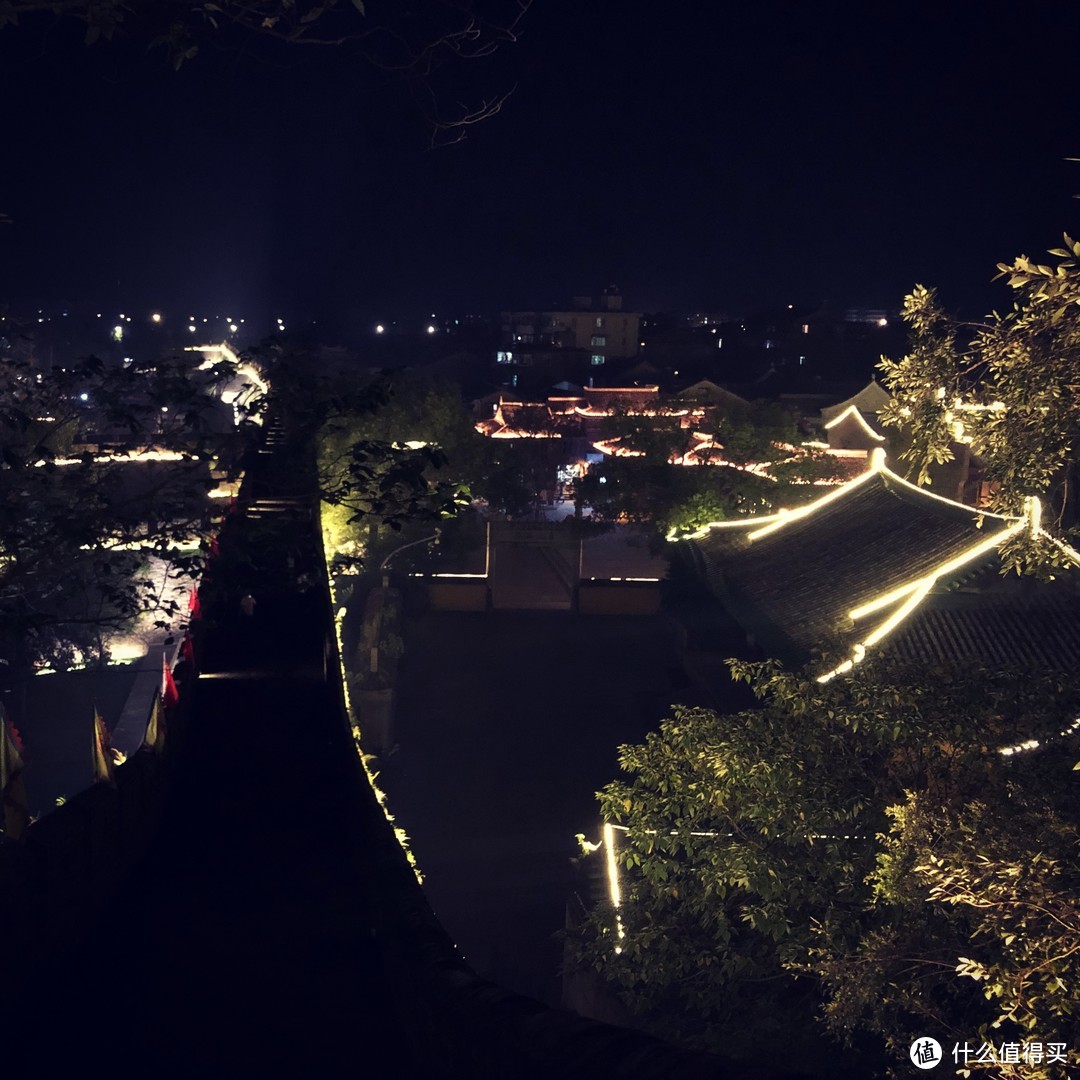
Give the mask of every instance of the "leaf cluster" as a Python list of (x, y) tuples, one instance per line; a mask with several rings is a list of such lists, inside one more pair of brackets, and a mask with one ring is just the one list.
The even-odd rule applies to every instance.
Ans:
[[(1035, 975), (1070, 910), (1076, 852), (1065, 855), (1077, 821), (1060, 758), (1045, 754), (1011, 767), (995, 748), (1033, 735), (1043, 738), (1080, 709), (1080, 683), (1056, 678), (1020, 680), (1008, 672), (918, 673), (880, 659), (867, 662), (873, 678), (820, 684), (770, 663), (729, 662), (734, 677), (748, 682), (760, 705), (727, 717), (703, 708), (678, 707), (642, 745), (621, 747), (620, 762), (628, 776), (599, 792), (602, 816), (616, 825), (623, 897), (618, 913), (600, 908), (578, 943), (580, 963), (596, 966), (648, 1026), (672, 1036), (720, 1047), (764, 1011), (787, 1016), (795, 1031), (810, 1031), (815, 1012), (823, 1012), (830, 1030), (842, 1038), (868, 1029), (894, 1048), (930, 1019), (965, 1038), (993, 1020), (973, 982), (958, 974), (959, 957), (993, 956), (995, 999), (1044, 1028), (1060, 1014), (1046, 1009), (1047, 992), (1057, 994), (1053, 1008), (1072, 1009), (1071, 944)], [(1041, 904), (1044, 895), (1027, 887), (1039, 875), (1056, 898), (1032, 952), (1021, 957), (1018, 902)], [(1043, 848), (1045, 829), (1056, 830), (1055, 855), (1018, 875)], [(1012, 953), (979, 953), (979, 941), (1009, 938)], [(1055, 797), (1048, 796), (1032, 781), (1040, 768), (1053, 774)], [(1040, 984), (1017, 1005), (1019, 985)], [(1035, 917), (1028, 907), (1024, 932), (1029, 934)]]
[[(197, 567), (212, 524), (207, 489), (214, 484), (209, 470), (239, 456), (231, 413), (213, 396), (215, 375), (193, 371), (189, 360), (111, 365), (92, 357), (63, 366), (46, 367), (8, 353), (0, 359), (0, 646), (10, 667), (21, 672), (40, 659), (62, 664), (78, 652), (89, 658), (102, 652), (101, 630), (121, 628), (137, 615), (151, 612), (165, 622), (181, 608), (169, 583)], [(125, 458), (150, 450), (158, 459), (131, 463)], [(147, 572), (149, 559), (156, 559), (161, 572), (151, 577)]]
[[(929, 483), (936, 467), (953, 460), (962, 446), (976, 457), (993, 492), (988, 509), (1005, 514), (1021, 514), (1028, 496), (1038, 496), (1047, 506), (1043, 524), (1066, 540), (1080, 519), (1076, 509), (1077, 455), (1080, 424), (1080, 244), (1066, 236), (1064, 247), (1052, 250), (1056, 265), (1037, 264), (1023, 256), (998, 268), (1017, 296), (1010, 311), (974, 325), (961, 323), (946, 314), (933, 290), (919, 285), (906, 299), (902, 314), (910, 329), (909, 353), (898, 361), (883, 359), (879, 366), (894, 399), (881, 415), (882, 423), (898, 428), (907, 445), (901, 454), (919, 484)], [(1029, 544), (1021, 538), (1007, 554), (1006, 568), (1049, 572), (1063, 561), (1062, 549), (1051, 543)]]

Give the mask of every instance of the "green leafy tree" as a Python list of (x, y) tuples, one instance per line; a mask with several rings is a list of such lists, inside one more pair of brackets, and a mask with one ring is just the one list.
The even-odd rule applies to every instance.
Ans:
[[(910, 329), (910, 352), (898, 361), (884, 359), (880, 366), (894, 399), (881, 415), (882, 422), (898, 428), (907, 445), (902, 455), (918, 483), (929, 483), (933, 467), (952, 461), (959, 452), (978, 456), (992, 491), (989, 509), (1003, 513), (1021, 513), (1027, 496), (1038, 496), (1046, 505), (1043, 524), (1061, 542), (1076, 534), (1077, 448), (1080, 436), (1080, 245), (1066, 237), (1064, 247), (1052, 250), (1056, 265), (1037, 264), (1024, 256), (998, 267), (1015, 293), (1015, 303), (1005, 315), (994, 314), (981, 324), (960, 323), (945, 313), (934, 291), (919, 285), (906, 299), (902, 314)], [(1025, 534), (1003, 554), (1006, 569), (1051, 570), (1071, 561), (1068, 552), (1052, 540), (1033, 541)]]
[(325, 506), (323, 518), (327, 544), (340, 561), (362, 561), (364, 554), (375, 547), (386, 530), (399, 531), (406, 521), (436, 521), (452, 515), (469, 503), (469, 481), (478, 475), (484, 447), (455, 389), (407, 371), (379, 376), (358, 387), (354, 380), (315, 380), (309, 373), (301, 376), (304, 392), (290, 394), (291, 401), (310, 400), (308, 426), (317, 431), (319, 484)]
[[(635, 456), (611, 456), (576, 482), (576, 499), (592, 508), (593, 514), (603, 521), (653, 522), (660, 533), (698, 528), (710, 521), (727, 519), (741, 514), (764, 513), (778, 505), (791, 505), (815, 494), (814, 481), (836, 479), (836, 463), (825, 454), (799, 445), (801, 439), (794, 414), (782, 406), (763, 401), (713, 414), (695, 429), (682, 428), (680, 416), (618, 415), (607, 420), (604, 436)], [(691, 466), (673, 464), (695, 445), (694, 430), (712, 437), (716, 446), (711, 463)]]
[[(9, 677), (23, 678), (39, 661), (62, 667), (79, 655), (88, 662), (103, 654), (103, 631), (125, 628), (136, 616), (151, 613), (163, 624), (179, 611), (176, 578), (198, 570), (212, 524), (210, 467), (238, 457), (233, 444), (244, 435), (233, 426), (231, 412), (213, 397), (214, 373), (195, 373), (189, 360), (107, 365), (93, 358), (50, 369), (8, 354), (0, 365), (0, 550), (0, 647)], [(156, 560), (157, 573), (148, 573), (148, 560)]]
[[(1080, 708), (1080, 681), (1018, 678), (1007, 672), (936, 673), (930, 680), (879, 659), (867, 668), (870, 678), (822, 683), (782, 670), (777, 663), (731, 663), (734, 677), (749, 681), (759, 707), (730, 716), (679, 706), (642, 745), (620, 748), (620, 763), (629, 776), (599, 792), (602, 816), (616, 826), (623, 902), (598, 909), (579, 942), (579, 963), (596, 967), (647, 1027), (685, 1041), (748, 1051), (774, 1037), (814, 1055), (815, 1016), (824, 1010), (830, 1030), (844, 1039), (869, 1031), (897, 1055), (930, 1021), (967, 1039), (1006, 1016), (1014, 1031), (1072, 1030), (1077, 1004), (1075, 965), (1076, 809), (1066, 750), (1005, 757), (997, 749), (1032, 739), (1052, 739)], [(1037, 876), (1043, 891), (1025, 888)]]

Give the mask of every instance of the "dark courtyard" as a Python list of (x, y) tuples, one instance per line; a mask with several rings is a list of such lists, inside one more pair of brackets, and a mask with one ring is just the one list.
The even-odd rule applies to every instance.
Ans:
[(557, 1004), (562, 949), (558, 936), (575, 879), (570, 860), (579, 853), (575, 833), (595, 840), (600, 821), (593, 793), (618, 774), (617, 746), (642, 740), (675, 702), (719, 704), (722, 697), (734, 701), (736, 688), (727, 682), (719, 657), (728, 654), (714, 638), (711, 651), (684, 650), (685, 629), (671, 613), (652, 616), (587, 616), (555, 611), (495, 611), (484, 614), (429, 612), (409, 621), (397, 693), (396, 751), (379, 763), (393, 813), (410, 838), (433, 908), (461, 950), (480, 973), (520, 992)]

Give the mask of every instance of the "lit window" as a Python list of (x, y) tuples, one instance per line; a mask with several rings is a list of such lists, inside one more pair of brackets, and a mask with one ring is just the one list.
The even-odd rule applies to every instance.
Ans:
[(591, 345), (594, 347), (601, 347), (606, 346), (606, 335), (593, 335), (591, 339)]
[(597, 329), (602, 329), (604, 326), (604, 320), (602, 316), (597, 316), (595, 320), (595, 325)]
[(801, 331), (804, 335), (809, 333), (809, 324), (805, 323), (801, 325)]
[(513, 364), (513, 352), (509, 351), (499, 351), (497, 354), (497, 363), (502, 364)]
[(593, 354), (591, 357), (591, 364), (594, 366), (598, 366), (603, 365), (605, 361), (605, 357), (600, 354)]

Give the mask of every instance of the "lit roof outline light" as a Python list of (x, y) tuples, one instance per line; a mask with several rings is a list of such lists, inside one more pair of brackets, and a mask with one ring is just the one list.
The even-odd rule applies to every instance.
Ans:
[(839, 674), (845, 673), (865, 658), (866, 650), (881, 641), (900, 625), (922, 602), (938, 582), (977, 558), (988, 553), (1016, 534), (1031, 527), (1031, 522), (1038, 519), (1038, 499), (1030, 499), (1025, 517), (1013, 520), (1010, 525), (981, 540), (956, 556), (940, 564), (924, 575), (902, 585), (850, 610), (848, 615), (855, 623), (870, 614), (883, 610), (898, 601), (903, 601), (888, 618), (853, 646), (851, 659), (817, 678), (817, 683), (826, 683)]
[(748, 534), (748, 539), (752, 541), (760, 538), (811, 515), (824, 506), (839, 499), (880, 473), (886, 473), (884, 449), (879, 447), (873, 450), (870, 457), (870, 467), (847, 483), (835, 488), (822, 497), (795, 509), (790, 509), (779, 513), (770, 521)]
[[(615, 912), (617, 938), (621, 940), (626, 936), (623, 928), (619, 911), (621, 904), (621, 889), (619, 880), (617, 854), (615, 848), (615, 830), (611, 823), (607, 822), (603, 827), (603, 845), (605, 852), (605, 857), (610, 901)], [(619, 955), (622, 951), (621, 945), (617, 944), (613, 950)]]
[(856, 405), (851, 405), (840, 414), (824, 425), (825, 430), (829, 430), (838, 425), (849, 416), (853, 415), (866, 434), (878, 442), (885, 442), (885, 437), (876, 432), (867, 422)]
[(759, 517), (711, 522), (696, 531), (679, 536), (671, 529), (667, 540), (694, 540), (704, 538), (713, 528), (752, 527), (746, 538), (751, 541), (774, 532), (795, 521), (803, 519), (879, 474), (919, 495), (971, 513), (980, 521), (989, 519), (1004, 522), (1005, 527), (983, 538), (959, 554), (941, 563), (925, 574), (851, 609), (847, 614), (855, 622), (899, 602), (899, 607), (883, 622), (853, 646), (851, 658), (817, 678), (818, 683), (826, 683), (836, 676), (848, 672), (865, 658), (868, 648), (880, 642), (901, 624), (922, 602), (940, 580), (997, 547), (1020, 532), (1027, 530), (1032, 536), (1048, 539), (1080, 567), (1080, 552), (1049, 534), (1041, 527), (1042, 507), (1038, 497), (1032, 496), (1027, 499), (1024, 514), (1020, 517), (975, 510), (916, 485), (899, 476), (885, 466), (885, 450), (879, 446), (871, 452), (869, 470), (818, 499), (801, 507)]

